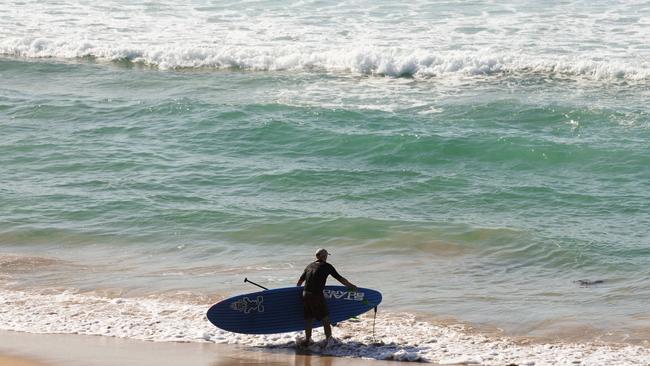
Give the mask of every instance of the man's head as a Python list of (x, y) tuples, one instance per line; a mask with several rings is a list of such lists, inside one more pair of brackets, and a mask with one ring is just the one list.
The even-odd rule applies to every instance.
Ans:
[(326, 261), (329, 254), (327, 250), (322, 248), (319, 248), (316, 253), (316, 257), (317, 259), (322, 261)]

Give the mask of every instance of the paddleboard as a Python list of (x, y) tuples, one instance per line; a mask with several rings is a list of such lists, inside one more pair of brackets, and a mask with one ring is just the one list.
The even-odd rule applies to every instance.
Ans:
[[(235, 296), (224, 300), (212, 306), (207, 313), (207, 317), (211, 323), (220, 328), (232, 332), (248, 334), (270, 334), (305, 330), (305, 322), (303, 312), (302, 295), (303, 287), (293, 287), (273, 289)], [(342, 286), (326, 286), (323, 291), (329, 311), (330, 323), (336, 323), (364, 313), (376, 307), (382, 300), (382, 294), (374, 289), (358, 288), (356, 292), (350, 290)], [(314, 328), (322, 326), (320, 321), (314, 321)]]

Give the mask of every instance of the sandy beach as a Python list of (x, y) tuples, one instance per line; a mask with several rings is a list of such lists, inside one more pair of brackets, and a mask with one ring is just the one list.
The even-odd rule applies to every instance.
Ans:
[(394, 361), (376, 361), (353, 358), (301, 355), (285, 351), (279, 352), (257, 351), (239, 346), (195, 343), (152, 342), (97, 336), (88, 336), (64, 334), (34, 334), (18, 332), (0, 331), (0, 366), (107, 366), (111, 365), (160, 366), (184, 365), (201, 366), (259, 365), (296, 366), (350, 366), (354, 365), (369, 366), (377, 365), (388, 366), (402, 364)]
[(43, 364), (39, 362), (34, 361), (30, 359), (12, 356), (8, 356), (0, 355), (0, 366), (42, 366)]

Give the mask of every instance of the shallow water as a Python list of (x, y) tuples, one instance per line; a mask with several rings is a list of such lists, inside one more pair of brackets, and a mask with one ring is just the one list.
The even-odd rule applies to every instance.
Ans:
[[(563, 5), (421, 4), (399, 9), (389, 3), (367, 6), (306, 2), (287, 7), (264, 3), (221, 4), (202, 2), (183, 8), (167, 2), (95, 5), (80, 1), (67, 4), (16, 2), (0, 18), (0, 167), (0, 279), (5, 290), (45, 291), (53, 296), (68, 291), (109, 296), (179, 298), (190, 304), (208, 304), (220, 296), (254, 289), (242, 284), (245, 276), (272, 287), (292, 286), (317, 247), (327, 247), (338, 270), (356, 284), (383, 291), (385, 307), (499, 327), (515, 335), (559, 334), (566, 328), (596, 327), (603, 333), (647, 330), (650, 269), (650, 185), (648, 49), (645, 45), (648, 9), (641, 4)], [(574, 281), (583, 279), (605, 281), (587, 288)]]

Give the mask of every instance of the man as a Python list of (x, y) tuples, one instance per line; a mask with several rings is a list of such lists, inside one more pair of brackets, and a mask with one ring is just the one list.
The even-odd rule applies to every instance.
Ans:
[(326, 346), (330, 343), (332, 333), (329, 318), (329, 314), (325, 299), (323, 292), (327, 278), (330, 275), (347, 287), (356, 291), (356, 286), (340, 275), (331, 264), (327, 263), (328, 254), (327, 250), (320, 248), (316, 253), (317, 260), (309, 264), (305, 269), (298, 281), (296, 286), (301, 286), (305, 281), (305, 286), (302, 294), (302, 298), (304, 307), (305, 327), (305, 338), (304, 345), (309, 345), (311, 341), (312, 328), (314, 319), (322, 321), (326, 337)]

